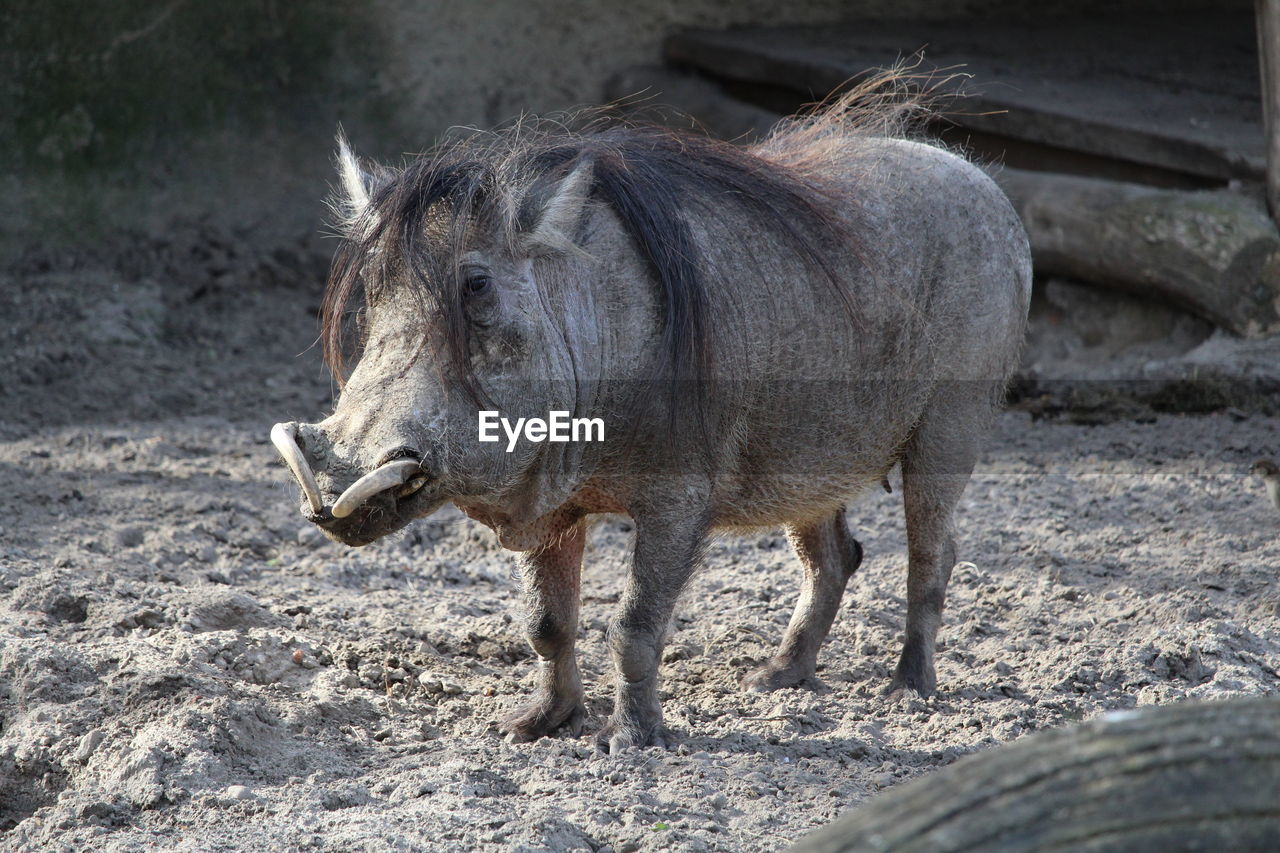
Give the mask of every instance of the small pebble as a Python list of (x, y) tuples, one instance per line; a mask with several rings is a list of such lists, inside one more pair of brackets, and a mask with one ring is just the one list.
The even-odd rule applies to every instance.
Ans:
[(120, 547), (128, 548), (132, 548), (143, 544), (144, 538), (144, 533), (142, 529), (138, 527), (126, 527), (119, 530), (116, 535), (117, 542)]
[(308, 524), (299, 528), (296, 535), (296, 540), (298, 545), (306, 547), (317, 547), (324, 544), (327, 540), (319, 528), (312, 524)]
[(105, 738), (105, 732), (95, 729), (82, 737), (79, 742), (78, 747), (74, 755), (74, 759), (80, 762), (84, 762), (88, 760)]
[(230, 785), (224, 792), (225, 796), (231, 799), (244, 800), (256, 799), (257, 795), (249, 787), (241, 785)]

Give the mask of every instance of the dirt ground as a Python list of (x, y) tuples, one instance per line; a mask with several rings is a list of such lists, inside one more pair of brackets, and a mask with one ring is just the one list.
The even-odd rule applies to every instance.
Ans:
[(609, 713), (609, 666), (602, 638), (625, 572), (629, 524), (608, 518), (594, 527), (586, 563), (580, 652), (592, 718), (586, 735), (509, 746), (496, 734), (496, 720), (529, 691), (534, 662), (521, 632), (512, 558), (489, 532), (450, 510), (362, 550), (327, 543), (297, 516), (295, 489), (266, 439), (273, 421), (316, 416), (331, 402), (331, 388), (312, 344), (321, 271), (309, 246), (262, 255), (237, 249), (237, 239), (193, 225), (163, 242), (144, 240), (94, 259), (32, 252), (0, 276), (0, 833), (3, 850), (778, 850), (880, 791), (992, 746), (1123, 707), (1276, 691), (1280, 684), (1280, 515), (1245, 472), (1253, 458), (1280, 452), (1280, 419), (1239, 410), (1192, 417), (1167, 414), (1086, 426), (1012, 410), (1002, 416), (960, 509), (960, 550), (938, 652), (939, 694), (928, 700), (883, 698), (900, 646), (905, 612), (905, 543), (898, 494), (877, 494), (851, 508), (850, 521), (867, 554), (822, 654), (819, 689), (744, 695), (736, 681), (777, 644), (797, 596), (799, 566), (779, 532), (719, 538), (683, 601), (661, 675), (666, 720), (680, 738), (677, 748), (596, 755), (589, 737)]

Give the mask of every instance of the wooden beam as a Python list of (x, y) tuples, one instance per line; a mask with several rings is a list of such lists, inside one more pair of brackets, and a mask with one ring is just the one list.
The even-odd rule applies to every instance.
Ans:
[(756, 92), (759, 104), (790, 113), (801, 103), (820, 99), (874, 69), (924, 52), (917, 73), (937, 69), (941, 78), (956, 70), (974, 75), (963, 88), (966, 96), (948, 108), (948, 118), (961, 128), (1219, 181), (1262, 180), (1266, 168), (1258, 99), (1254, 18), (1247, 7), (1192, 13), (1098, 15), (1067, 21), (862, 22), (810, 27), (778, 27), (676, 33), (664, 42), (666, 60)]
[[(1153, 209), (1150, 226), (1160, 222), (1166, 236), (1149, 243), (1145, 231), (1133, 232), (1120, 222), (1134, 217), (1107, 213), (1100, 222), (1073, 226), (1079, 212), (1054, 207), (1053, 190), (1060, 175), (1025, 173), (1006, 167), (990, 169), (1025, 217), (1038, 270), (1067, 269), (1072, 278), (1102, 289), (1119, 289), (1144, 295), (1156, 304), (1177, 304), (1232, 329), (1263, 334), (1276, 326), (1276, 305), (1268, 304), (1267, 294), (1280, 294), (1280, 269), (1265, 260), (1276, 256), (1278, 233), (1252, 183), (1248, 197), (1238, 198), (1221, 192), (1160, 194), (1155, 188), (1102, 180), (1091, 186), (1092, 205), (1105, 208), (1104, 199), (1146, 196)], [(1013, 396), (1031, 411), (1070, 411), (1072, 418), (1086, 423), (1117, 416), (1130, 417), (1146, 403), (1159, 410), (1210, 411), (1230, 406), (1272, 413), (1278, 404), (1257, 366), (1269, 357), (1263, 341), (1229, 344), (1231, 355), (1218, 351), (1203, 376), (1170, 361), (1143, 380), (1096, 382), (1083, 375), (1071, 380), (1022, 377)], [(724, 139), (751, 140), (763, 133), (782, 116), (732, 97), (716, 81), (668, 68), (650, 66), (629, 69), (615, 78), (606, 91), (626, 109), (638, 92), (652, 97), (652, 102), (673, 105), (680, 113), (645, 112), (645, 118), (689, 129), (691, 116), (701, 128)], [(1213, 256), (1213, 232), (1231, 234), (1224, 256)], [(1195, 249), (1188, 250), (1185, 237), (1208, 225)], [(861, 850), (845, 834), (831, 843), (851, 844), (847, 850)], [(1224, 208), (1216, 214), (1193, 210), (1197, 205)], [(830, 851), (846, 849), (838, 846), (801, 849)], [(1099, 236), (1106, 251), (1095, 253)], [(1164, 270), (1168, 279), (1151, 271)], [(1242, 243), (1234, 239), (1248, 232)]]
[(732, 98), (725, 93), (720, 85), (703, 77), (676, 71), (660, 66), (637, 66), (620, 71), (606, 83), (605, 94), (607, 100), (621, 104), (624, 108), (646, 120), (684, 129), (699, 129), (718, 138), (739, 142), (749, 142), (763, 137), (781, 117), (777, 114)]
[(1256, 22), (1265, 140), (1267, 201), (1273, 219), (1280, 223), (1280, 0), (1255, 0)]
[[(1234, 333), (1251, 337), (1280, 331), (1280, 233), (1257, 199), (1229, 192), (1168, 190), (1118, 181), (997, 167), (989, 171), (1014, 204), (1027, 229), (1037, 273), (1061, 275), (1097, 286), (1117, 289), (1177, 306)], [(721, 138), (749, 139), (764, 132), (779, 116), (732, 98), (713, 82), (661, 68), (642, 68), (622, 73), (610, 88), (610, 97), (622, 97), (643, 90), (654, 93), (656, 101), (678, 107), (687, 126), (689, 116)]]

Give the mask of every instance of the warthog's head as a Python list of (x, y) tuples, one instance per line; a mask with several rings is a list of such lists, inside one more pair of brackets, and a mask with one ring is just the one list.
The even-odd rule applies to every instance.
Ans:
[[(303, 489), (303, 513), (338, 541), (364, 545), (451, 500), (495, 529), (508, 548), (536, 547), (534, 522), (561, 507), (583, 486), (618, 503), (635, 482), (680, 476), (716, 450), (714, 422), (725, 406), (706, 393), (705, 379), (752, 375), (734, 353), (745, 347), (743, 318), (767, 316), (776, 305), (767, 291), (740, 286), (763, 275), (782, 282), (795, 277), (776, 257), (794, 258), (824, 281), (837, 281), (824, 253), (842, 235), (810, 185), (787, 169), (762, 170), (759, 158), (729, 143), (652, 128), (589, 127), (579, 133), (551, 123), (484, 134), (439, 146), (399, 171), (364, 171), (343, 142), (339, 154), (344, 192), (338, 202), (345, 234), (326, 289), (322, 334), (327, 363), (342, 380), (352, 325), (359, 331), (358, 361), (344, 384), (335, 412), (319, 424), (277, 424), (272, 439)], [(479, 442), (478, 413), (494, 409), (511, 422), (565, 411), (571, 418), (601, 418), (605, 442), (552, 443)], [(771, 247), (760, 242), (765, 222), (782, 234)]]
[(271, 439), (302, 488), (302, 513), (334, 539), (352, 545), (367, 544), (452, 500), (500, 528), (556, 508), (580, 483), (584, 454), (596, 452), (580, 445), (521, 442), (509, 453), (507, 440), (480, 442), (478, 412), (495, 409), (512, 422), (563, 410), (578, 418), (598, 409), (598, 376), (619, 374), (607, 362), (623, 356), (607, 343), (619, 324), (651, 316), (651, 305), (611, 304), (606, 313), (590, 283), (599, 280), (600, 250), (613, 251), (609, 238), (587, 240), (597, 216), (591, 216), (592, 160), (567, 151), (559, 160), (502, 171), (491, 161), (448, 152), (414, 162), (402, 171), (365, 172), (343, 142), (339, 153), (344, 196), (339, 202), (347, 236), (335, 259), (325, 300), (323, 335), (327, 360), (340, 378), (352, 331), (359, 332), (358, 361), (345, 381), (334, 413), (317, 424), (277, 423)]

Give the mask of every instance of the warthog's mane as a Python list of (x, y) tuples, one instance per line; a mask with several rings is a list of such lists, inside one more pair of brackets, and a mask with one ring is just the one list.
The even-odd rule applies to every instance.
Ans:
[(547, 194), (581, 162), (591, 164), (590, 197), (612, 209), (649, 269), (661, 317), (668, 378), (703, 378), (710, 364), (713, 321), (708, 312), (710, 287), (733, 287), (732, 277), (715, 274), (690, 222), (731, 212), (733, 221), (751, 225), (735, 235), (747, 252), (764, 237), (779, 250), (793, 252), (829, 289), (834, 309), (857, 321), (856, 304), (841, 283), (833, 259), (861, 253), (856, 234), (835, 210), (857, 204), (844, 186), (838, 196), (823, 183), (821, 167), (853, 135), (901, 133), (907, 117), (920, 112), (921, 98), (903, 87), (901, 68), (878, 76), (805, 117), (784, 121), (762, 142), (746, 148), (692, 132), (625, 123), (595, 112), (570, 122), (526, 119), (492, 132), (470, 131), (410, 160), (402, 169), (375, 171), (367, 207), (342, 225), (345, 237), (335, 257), (323, 303), (321, 336), (325, 359), (341, 383), (345, 368), (344, 328), (352, 304), (383, 286), (408, 287), (442, 326), (446, 362), (475, 395), (478, 390), (468, 364), (470, 329), (463, 309), (464, 283), (460, 260), (479, 236), (512, 241), (530, 228)]

